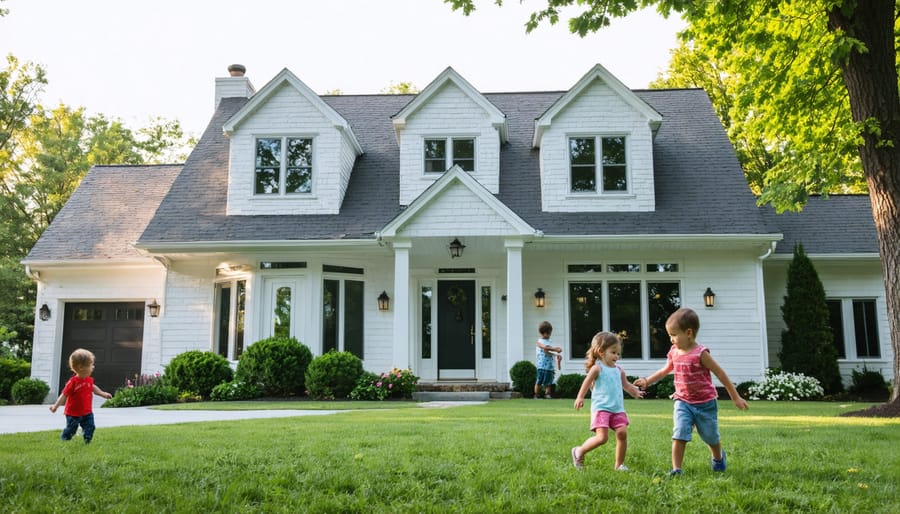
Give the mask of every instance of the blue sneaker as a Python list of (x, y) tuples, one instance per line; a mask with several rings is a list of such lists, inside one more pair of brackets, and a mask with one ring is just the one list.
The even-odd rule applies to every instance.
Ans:
[(726, 469), (726, 454), (724, 450), (722, 450), (722, 455), (721, 460), (717, 460), (711, 457), (712, 469), (713, 472), (724, 472)]
[(670, 478), (679, 477), (683, 475), (683, 471), (679, 468), (675, 468), (670, 471), (668, 475)]

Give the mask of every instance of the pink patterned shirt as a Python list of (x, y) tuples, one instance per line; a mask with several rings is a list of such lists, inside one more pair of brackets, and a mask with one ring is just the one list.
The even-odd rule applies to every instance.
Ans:
[(685, 354), (680, 354), (679, 350), (673, 344), (667, 355), (667, 360), (673, 365), (675, 390), (674, 398), (693, 404), (704, 403), (716, 399), (718, 394), (712, 382), (710, 370), (701, 364), (701, 354), (710, 351), (704, 346), (697, 344), (692, 350)]

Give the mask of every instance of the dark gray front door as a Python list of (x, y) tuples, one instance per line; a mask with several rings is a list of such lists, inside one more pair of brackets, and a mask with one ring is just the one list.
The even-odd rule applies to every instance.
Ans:
[(475, 379), (475, 324), (475, 282), (471, 280), (438, 281), (438, 314), (437, 318), (438, 328), (438, 378)]

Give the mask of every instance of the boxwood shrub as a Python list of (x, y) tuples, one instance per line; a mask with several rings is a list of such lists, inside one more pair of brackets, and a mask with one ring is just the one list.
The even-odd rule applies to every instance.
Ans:
[(29, 362), (21, 359), (5, 358), (0, 358), (0, 399), (5, 400), (12, 400), (12, 387), (18, 380), (30, 376), (30, 372), (31, 366)]
[(11, 392), (14, 403), (19, 405), (34, 404), (41, 404), (44, 400), (49, 392), (49, 385), (41, 379), (33, 378), (21, 378), (13, 384)]
[(264, 396), (301, 396), (305, 394), (305, 375), (312, 359), (312, 354), (309, 348), (294, 338), (274, 337), (258, 341), (249, 346), (241, 356), (237, 368), (235, 379), (256, 386)]
[(180, 391), (197, 394), (205, 398), (209, 396), (213, 388), (217, 385), (232, 380), (233, 372), (227, 359), (220, 355), (211, 352), (194, 350), (182, 353), (173, 358), (166, 367), (164, 375), (167, 383), (175, 387)]
[(322, 399), (340, 399), (347, 398), (356, 385), (359, 378), (364, 372), (361, 359), (349, 352), (338, 352), (333, 349), (326, 353), (313, 359), (308, 367), (305, 378), (306, 388), (311, 396)]
[[(558, 377), (556, 386), (554, 390), (554, 397), (575, 399), (579, 390), (586, 376), (586, 375), (575, 373), (570, 374), (562, 374)], [(590, 389), (586, 395), (586, 399), (590, 397)]]
[(537, 369), (534, 363), (526, 360), (522, 360), (515, 363), (510, 370), (510, 377), (512, 381), (513, 390), (521, 393), (526, 396), (531, 396), (537, 376)]

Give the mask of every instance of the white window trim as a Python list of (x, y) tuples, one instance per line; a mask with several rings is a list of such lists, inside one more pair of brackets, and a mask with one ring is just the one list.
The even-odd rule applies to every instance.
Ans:
[[(478, 172), (478, 165), (479, 161), (478, 157), (479, 143), (479, 139), (477, 135), (467, 134), (450, 134), (446, 135), (422, 136), (421, 158), (420, 161), (422, 172), (425, 177), (435, 177), (440, 175), (450, 169), (453, 165), (453, 139), (469, 139), (473, 140), (473, 170), (467, 172), (474, 174)], [(439, 172), (425, 171), (425, 140), (444, 140), (445, 144), (445, 167), (443, 171)]]
[[(318, 134), (257, 134), (252, 136), (252, 162), (251, 171), (252, 175), (250, 195), (252, 199), (259, 200), (277, 198), (301, 198), (306, 199), (315, 198), (317, 175), (317, 138)], [(278, 193), (264, 194), (256, 192), (256, 156), (257, 140), (262, 139), (277, 139), (281, 139), (282, 149), (282, 156), (279, 169), (279, 188)], [(312, 164), (311, 169), (310, 192), (296, 192), (286, 193), (287, 159), (287, 139), (309, 139), (311, 143), (311, 154)]]
[(853, 301), (870, 301), (875, 303), (875, 307), (876, 321), (878, 321), (878, 298), (866, 296), (840, 296), (838, 297), (826, 297), (828, 301), (841, 301), (841, 309), (845, 357), (838, 357), (838, 361), (847, 362), (855, 361), (862, 362), (875, 362), (886, 361), (884, 354), (884, 347), (882, 341), (882, 332), (880, 323), (877, 323), (876, 328), (878, 335), (879, 352), (880, 356), (875, 357), (869, 356), (859, 356), (857, 353), (856, 334), (855, 335), (856, 322), (853, 310)]
[[(567, 177), (567, 196), (574, 197), (605, 197), (619, 199), (635, 197), (632, 191), (631, 148), (631, 135), (627, 133), (573, 133), (565, 135), (565, 152), (567, 165), (566, 169)], [(625, 139), (626, 173), (626, 189), (622, 191), (603, 191), (603, 173), (602, 154), (603, 150), (602, 139), (607, 138), (614, 138), (621, 137)], [(593, 138), (595, 142), (595, 158), (594, 169), (595, 191), (574, 191), (572, 181), (572, 167), (570, 147), (570, 140), (575, 138), (582, 139)]]
[[(350, 281), (361, 282), (363, 285), (363, 316), (365, 321), (367, 308), (365, 303), (367, 292), (371, 289), (368, 282), (365, 278), (364, 274), (347, 274), (329, 271), (323, 273), (321, 278), (322, 284), (322, 300), (318, 310), (321, 325), (320, 332), (320, 339), (322, 343), (323, 354), (324, 352), (325, 336), (324, 313), (324, 296), (325, 292), (324, 283), (327, 280), (337, 281), (339, 285), (340, 296), (338, 304), (338, 318), (336, 351), (347, 351), (345, 347), (345, 329), (344, 325), (346, 305), (346, 287), (345, 282)], [(365, 356), (366, 341), (367, 339), (364, 329), (363, 336), (363, 351)]]

